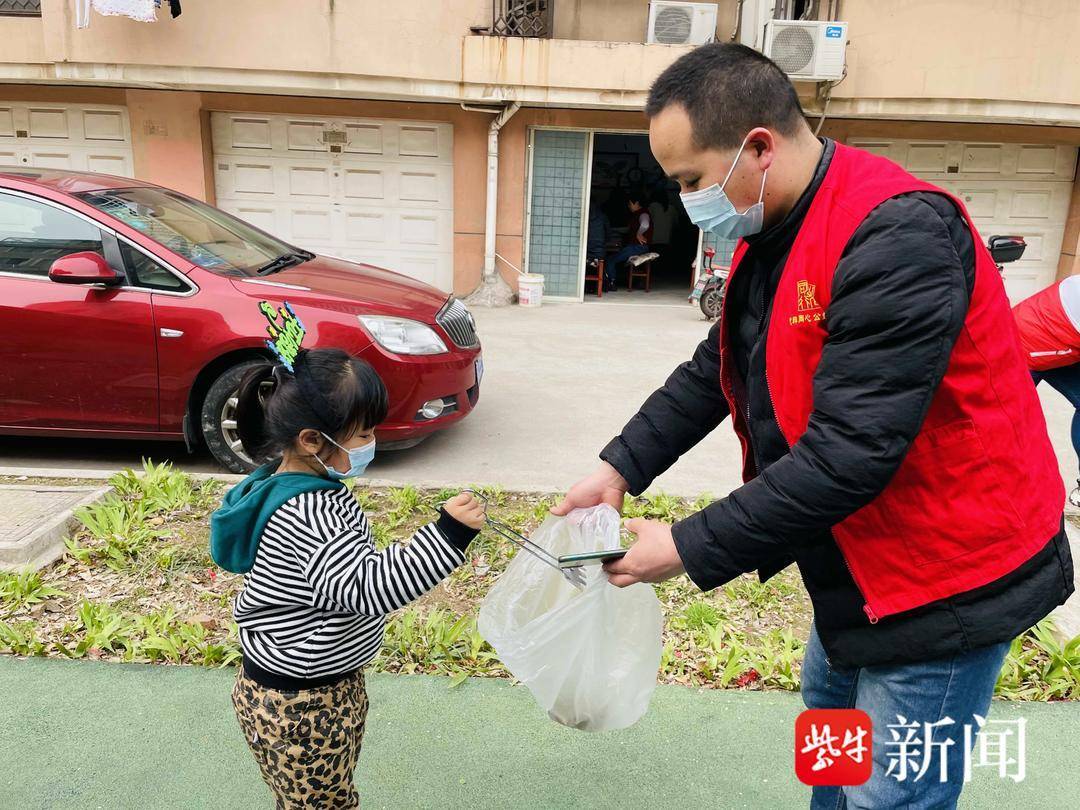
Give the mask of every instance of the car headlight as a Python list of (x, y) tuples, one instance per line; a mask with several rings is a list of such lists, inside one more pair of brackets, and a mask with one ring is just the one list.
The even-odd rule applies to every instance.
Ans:
[(358, 319), (375, 340), (384, 348), (393, 353), (407, 355), (426, 355), (446, 353), (448, 350), (444, 342), (430, 326), (421, 322), (409, 319), (386, 316), (368, 316), (360, 315)]

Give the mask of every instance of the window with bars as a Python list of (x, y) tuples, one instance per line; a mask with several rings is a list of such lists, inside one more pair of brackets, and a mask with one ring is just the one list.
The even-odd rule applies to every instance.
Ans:
[(496, 36), (505, 37), (550, 38), (552, 34), (552, 12), (553, 0), (493, 0), (492, 22), (491, 33)]
[(28, 16), (41, 17), (41, 0), (0, 0), (0, 16)]

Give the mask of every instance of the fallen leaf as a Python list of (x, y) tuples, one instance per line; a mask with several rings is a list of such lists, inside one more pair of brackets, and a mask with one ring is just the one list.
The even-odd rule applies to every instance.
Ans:
[(216, 629), (218, 625), (217, 621), (214, 617), (204, 614), (199, 614), (194, 616), (188, 621), (199, 624), (206, 630), (212, 630)]
[(733, 683), (738, 687), (744, 687), (757, 681), (760, 679), (760, 675), (756, 669), (751, 668), (737, 677)]
[(482, 554), (473, 559), (472, 566), (475, 574), (482, 576), (489, 572), (491, 568), (491, 566), (487, 559)]

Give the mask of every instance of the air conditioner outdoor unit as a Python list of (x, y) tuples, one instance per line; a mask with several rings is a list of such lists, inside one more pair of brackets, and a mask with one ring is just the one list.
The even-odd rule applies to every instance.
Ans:
[(677, 45), (698, 45), (711, 42), (715, 39), (717, 20), (717, 5), (712, 3), (671, 2), (658, 0), (650, 3), (650, 10), (646, 43)]
[(807, 81), (825, 81), (838, 80), (843, 77), (847, 36), (847, 22), (770, 20), (765, 27), (764, 54), (770, 58), (793, 79)]

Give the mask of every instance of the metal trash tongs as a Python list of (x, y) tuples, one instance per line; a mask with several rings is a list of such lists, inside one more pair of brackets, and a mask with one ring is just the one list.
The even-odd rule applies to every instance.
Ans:
[(463, 490), (472, 494), (484, 502), (485, 524), (499, 535), (533, 556), (560, 573), (574, 586), (580, 589), (584, 589), (586, 585), (586, 578), (580, 567), (572, 568), (561, 568), (558, 559), (547, 551), (519, 533), (507, 525), (488, 516), (487, 511), (489, 500), (486, 496), (474, 490)]

